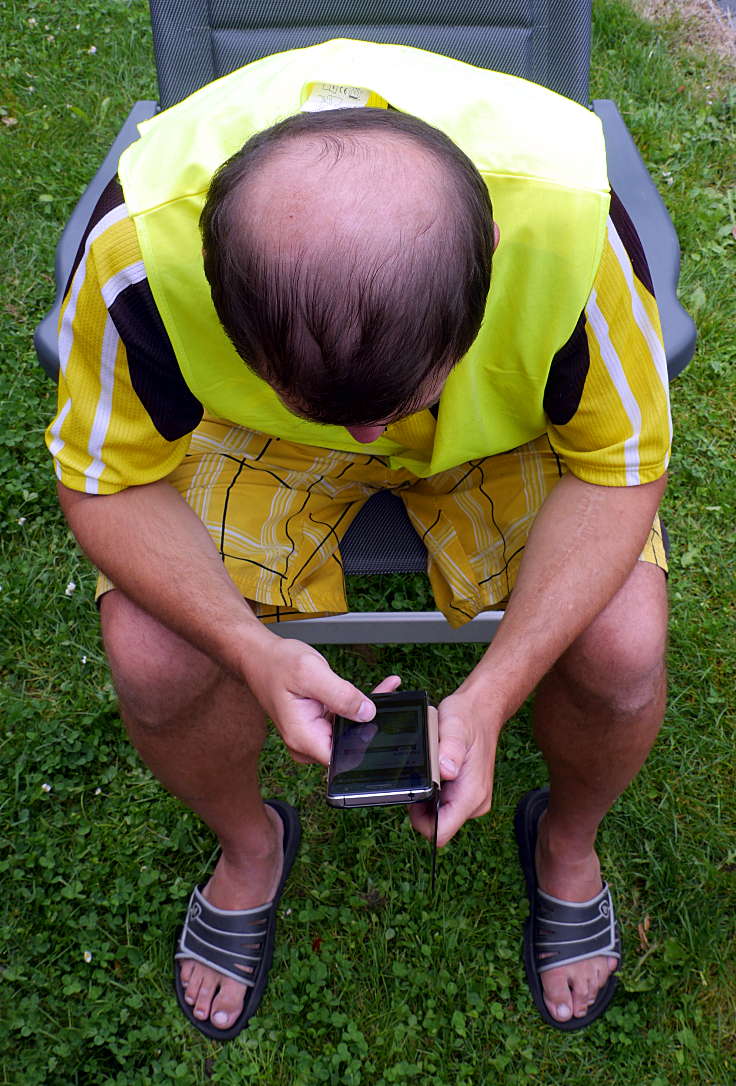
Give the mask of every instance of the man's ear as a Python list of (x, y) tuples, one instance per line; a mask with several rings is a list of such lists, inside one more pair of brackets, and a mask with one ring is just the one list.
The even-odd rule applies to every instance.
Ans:
[(500, 229), (498, 223), (494, 220), (493, 227), (493, 251), (495, 252), (499, 244), (500, 240)]

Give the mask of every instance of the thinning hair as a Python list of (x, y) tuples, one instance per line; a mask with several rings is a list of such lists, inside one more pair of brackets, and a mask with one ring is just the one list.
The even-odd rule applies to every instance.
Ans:
[(201, 217), (205, 269), (217, 315), (240, 357), (297, 413), (316, 422), (357, 426), (402, 417), (417, 409), (428, 389), (438, 389), (478, 335), (489, 289), (493, 247), (493, 218), (488, 189), (470, 159), (443, 133), (415, 117), (392, 110), (361, 108), (297, 114), (254, 136), (214, 174)]

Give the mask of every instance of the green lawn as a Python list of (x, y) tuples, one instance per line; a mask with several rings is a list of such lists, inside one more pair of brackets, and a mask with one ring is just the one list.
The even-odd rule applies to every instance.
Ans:
[[(269, 1086), (529, 1083), (640, 1086), (736, 1083), (734, 950), (736, 854), (732, 694), (734, 687), (734, 268), (736, 261), (735, 90), (721, 67), (688, 51), (677, 28), (645, 25), (619, 0), (596, 1), (593, 95), (617, 99), (673, 215), (683, 247), (682, 297), (699, 322), (696, 360), (672, 389), (677, 437), (665, 513), (673, 540), (670, 708), (661, 738), (641, 775), (612, 811), (599, 840), (604, 869), (615, 890), (626, 946), (623, 992), (606, 1018), (583, 1035), (567, 1036), (541, 1026), (525, 986), (519, 952), (524, 891), (512, 841), (511, 816), (519, 793), (543, 780), (524, 712), (503, 733), (491, 815), (466, 827), (439, 858), (437, 896), (429, 897), (429, 854), (399, 811), (334, 812), (325, 806), (321, 770), (294, 766), (272, 736), (264, 768), (264, 790), (301, 806), (305, 842), (280, 910), (280, 937), (271, 983), (259, 1015), (238, 1041), (220, 1049), (187, 1028), (171, 994), (171, 942), (189, 889), (212, 865), (213, 843), (206, 831), (150, 778), (124, 740), (99, 643), (93, 599), (94, 574), (77, 551), (58, 512), (42, 432), (53, 411), (54, 389), (35, 365), (31, 332), (52, 299), (53, 249), (62, 224), (134, 98), (156, 96), (146, 3), (126, 0), (0, 0), (0, 228), (3, 257), (0, 305), (0, 692), (3, 775), (0, 1081), (9, 1084), (260, 1083)], [(393, 669), (439, 698), (458, 683), (478, 656), (475, 648), (389, 647), (331, 651), (334, 666), (363, 685)], [(422, 595), (423, 586), (403, 580), (378, 587), (391, 606)]]

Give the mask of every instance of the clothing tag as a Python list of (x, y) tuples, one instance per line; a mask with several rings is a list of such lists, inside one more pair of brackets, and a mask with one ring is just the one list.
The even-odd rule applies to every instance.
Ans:
[(323, 83), (315, 83), (311, 85), (309, 94), (302, 106), (302, 111), (313, 112), (335, 109), (365, 107), (368, 103), (372, 93), (368, 90), (360, 87)]

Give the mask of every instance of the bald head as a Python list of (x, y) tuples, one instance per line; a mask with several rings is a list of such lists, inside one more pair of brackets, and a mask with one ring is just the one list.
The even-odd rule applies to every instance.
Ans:
[(239, 186), (235, 198), (250, 218), (253, 227), (261, 226), (273, 239), (285, 237), (290, 244), (305, 245), (328, 243), (335, 230), (369, 247), (394, 246), (397, 231), (425, 232), (438, 217), (447, 213), (448, 177), (434, 157), (402, 133), (367, 130), (328, 140), (316, 132), (306, 133), (273, 150), (247, 185)]
[(206, 269), (218, 315), (240, 355), (298, 413), (319, 422), (353, 425), (409, 414), (425, 397), (426, 389), (441, 383), (475, 338), (484, 313), (493, 245), (492, 213), (486, 187), (472, 164), (446, 136), (417, 119), (391, 111), (358, 109), (300, 114), (256, 136), (215, 174), (201, 219)]

